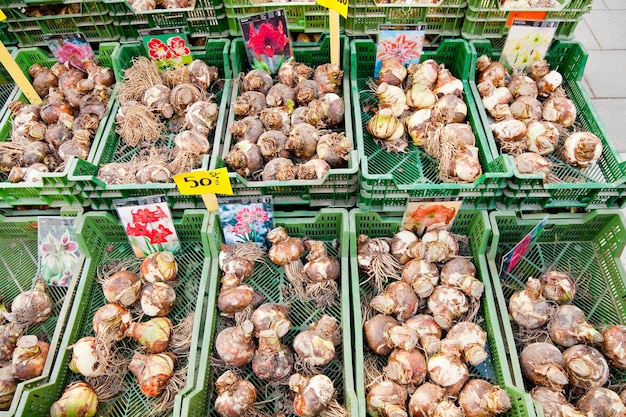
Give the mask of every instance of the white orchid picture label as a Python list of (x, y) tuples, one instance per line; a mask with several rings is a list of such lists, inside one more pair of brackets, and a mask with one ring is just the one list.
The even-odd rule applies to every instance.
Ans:
[(534, 63), (542, 60), (545, 56), (555, 34), (559, 23), (554, 21), (519, 20), (515, 19), (509, 30), (500, 61), (504, 65), (512, 69), (516, 69), (522, 71), (529, 67)]
[(83, 258), (81, 253), (75, 235), (74, 230), (75, 217), (66, 217), (40, 216), (38, 219), (38, 255), (39, 259), (38, 272), (38, 277), (44, 280), (47, 285), (68, 287), (71, 282), (80, 272), (80, 268)]

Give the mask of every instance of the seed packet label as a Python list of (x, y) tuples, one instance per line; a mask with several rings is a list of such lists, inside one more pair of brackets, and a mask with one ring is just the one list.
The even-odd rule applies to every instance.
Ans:
[(549, 215), (546, 215), (527, 235), (508, 252), (503, 256), (500, 271), (501, 276), (503, 272), (510, 273), (522, 259), (536, 241), (548, 222)]
[(509, 30), (500, 61), (504, 65), (522, 71), (529, 67), (534, 63), (542, 60), (545, 56), (555, 34), (559, 22), (553, 21), (515, 20)]
[(348, 0), (317, 0), (317, 4), (322, 6), (336, 11), (342, 16), (347, 19), (348, 15)]
[(462, 200), (448, 200), (430, 201), (422, 199), (416, 200), (410, 199), (403, 217), (402, 228), (413, 232), (420, 237), (427, 231), (435, 229), (443, 229), (447, 230), (451, 228), (461, 206)]
[(395, 56), (405, 65), (412, 63), (419, 63), (423, 48), (426, 26), (423, 24), (399, 25), (380, 25), (379, 26), (376, 59), (374, 71), (374, 78), (377, 78), (380, 70), (382, 61), (391, 56)]
[(160, 69), (175, 68), (190, 64), (193, 60), (189, 46), (187, 42), (185, 32), (183, 28), (165, 28), (163, 29), (152, 29), (140, 30), (139, 33), (142, 37), (142, 40), (150, 57)]
[(75, 217), (45, 216), (38, 216), (38, 277), (44, 280), (48, 285), (55, 286), (65, 287), (69, 286), (73, 279), (79, 275), (83, 257), (79, 248), (75, 235)]
[(267, 238), (268, 233), (274, 226), (273, 204), (271, 196), (263, 196), (247, 198), (233, 197), (218, 198), (219, 214), (224, 236), (224, 242), (227, 244), (240, 244), (248, 242), (254, 242), (261, 247), (270, 247), (270, 243)]
[(280, 9), (246, 17), (238, 18), (247, 55), (250, 65), (254, 69), (261, 69), (266, 71), (271, 74), (276, 74), (282, 63), (293, 55), (292, 47), (284, 10)]
[(213, 194), (219, 194), (232, 195), (233, 193), (229, 177), (227, 167), (209, 171), (195, 171), (178, 174), (172, 177), (174, 180), (181, 194), (190, 195)]
[(84, 59), (95, 59), (95, 53), (82, 33), (71, 33), (69, 34), (47, 35), (43, 35), (43, 39), (59, 63), (63, 64), (68, 63), (68, 65), (82, 70), (84, 69), (83, 62)]
[(176, 232), (169, 206), (167, 205), (165, 195), (114, 200), (117, 212), (136, 257), (143, 258), (154, 252), (163, 251), (169, 251), (175, 254), (180, 250), (180, 242)]

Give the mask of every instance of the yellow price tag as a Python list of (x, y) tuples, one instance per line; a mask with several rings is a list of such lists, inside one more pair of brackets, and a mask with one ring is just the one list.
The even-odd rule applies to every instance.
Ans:
[(336, 11), (346, 19), (348, 15), (348, 0), (317, 0), (317, 4), (322, 6)]
[(210, 171), (194, 171), (186, 173), (176, 174), (173, 178), (181, 194), (191, 195), (214, 194), (219, 194), (232, 195), (233, 193), (228, 174), (227, 168), (221, 168)]
[(0, 21), (2, 21), (6, 19), (6, 15), (4, 14), (2, 10), (0, 10)]

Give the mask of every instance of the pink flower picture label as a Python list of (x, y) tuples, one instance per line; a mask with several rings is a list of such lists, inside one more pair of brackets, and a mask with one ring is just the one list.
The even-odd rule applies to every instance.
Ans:
[(263, 197), (254, 201), (247, 201), (239, 203), (240, 199), (234, 198), (230, 198), (220, 199), (219, 211), (224, 233), (224, 241), (228, 244), (233, 244), (249, 242), (257, 242), (260, 246), (268, 244), (267, 239), (267, 234), (273, 227), (273, 211), (270, 197)]

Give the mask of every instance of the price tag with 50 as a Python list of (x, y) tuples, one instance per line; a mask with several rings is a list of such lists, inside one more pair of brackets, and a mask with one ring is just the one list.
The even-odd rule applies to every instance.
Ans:
[(210, 171), (194, 171), (186, 173), (176, 174), (173, 178), (181, 194), (191, 195), (212, 194), (217, 194), (232, 195), (233, 193), (228, 174), (227, 168), (221, 168)]

